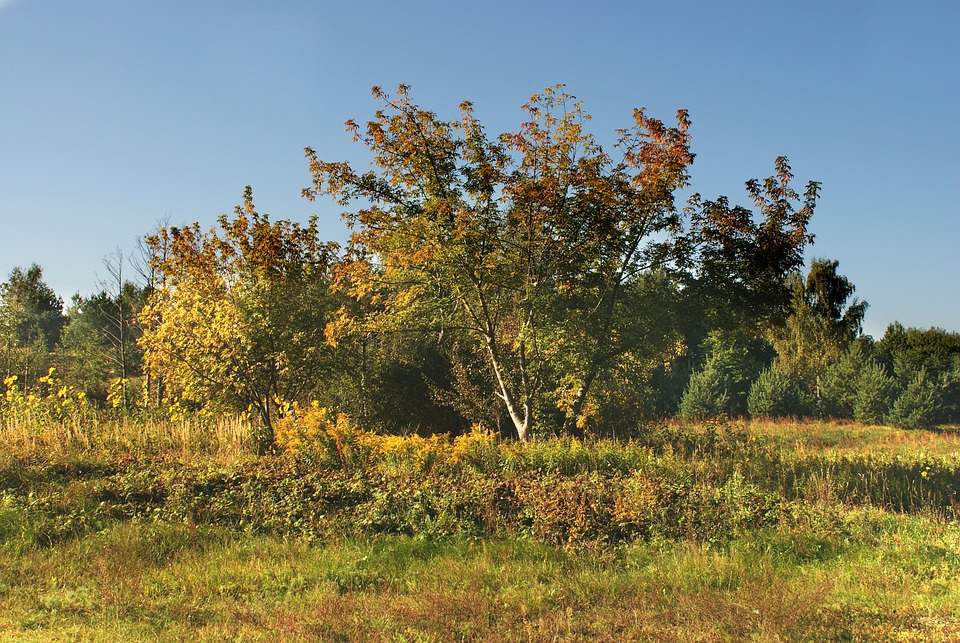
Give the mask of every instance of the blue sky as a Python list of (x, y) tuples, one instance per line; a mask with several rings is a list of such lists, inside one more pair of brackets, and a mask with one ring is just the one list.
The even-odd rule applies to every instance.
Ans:
[(77, 0), (0, 0), (0, 278), (35, 261), (43, 266), (46, 281), (65, 298), (95, 290), (104, 257), (118, 247), (128, 251), (161, 221), (210, 223), (240, 202), (244, 185), (252, 185), (259, 211), (299, 221), (317, 213), (328, 239), (345, 236), (336, 204), (303, 202), (299, 191), (310, 183), (303, 148), (310, 145), (326, 160), (367, 160), (344, 132), (343, 121), (372, 115), (371, 85), (412, 84), (414, 99), (441, 114), (453, 116), (460, 101), (469, 99), (491, 133), (517, 128), (528, 95), (560, 81), (584, 102), (600, 140), (628, 122), (634, 106), (666, 119), (685, 107), (693, 119), (693, 189), (711, 198), (724, 194), (748, 206), (742, 182), (770, 175), (776, 155), (788, 155), (800, 188), (809, 178), (823, 182), (822, 197), (811, 226), (817, 240), (808, 256), (835, 258), (869, 305), (865, 331), (879, 337), (888, 323), (960, 330), (960, 207), (954, 193), (960, 184), (960, 2), (810, 1), (571, 2), (550, 0), (308, 2)]

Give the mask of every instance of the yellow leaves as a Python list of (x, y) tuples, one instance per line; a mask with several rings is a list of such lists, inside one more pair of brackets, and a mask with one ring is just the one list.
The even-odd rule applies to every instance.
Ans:
[(325, 325), (324, 331), (324, 335), (327, 342), (331, 347), (337, 347), (340, 340), (353, 335), (357, 328), (357, 318), (342, 306), (337, 312), (336, 317)]
[(453, 464), (458, 464), (462, 462), (481, 462), (491, 451), (496, 449), (497, 445), (496, 434), (474, 423), (469, 433), (455, 437), (450, 455), (450, 459)]
[(274, 427), (277, 445), (287, 452), (308, 454), (334, 465), (348, 467), (425, 471), (431, 468), (471, 463), (479, 466), (486, 460), (497, 455), (497, 434), (475, 425), (470, 432), (450, 440), (447, 435), (433, 435), (426, 438), (416, 435), (403, 436), (379, 434), (359, 428), (350, 416), (335, 412), (314, 402), (305, 410), (295, 407), (289, 415), (277, 421)]
[(50, 422), (60, 423), (67, 420), (81, 418), (91, 409), (84, 393), (69, 385), (60, 383), (54, 375), (56, 369), (50, 368), (45, 376), (38, 378), (38, 389), (25, 391), (20, 388), (17, 376), (11, 375), (2, 380), (5, 389), (0, 401), (0, 416), (19, 421), (28, 420), (41, 423)]

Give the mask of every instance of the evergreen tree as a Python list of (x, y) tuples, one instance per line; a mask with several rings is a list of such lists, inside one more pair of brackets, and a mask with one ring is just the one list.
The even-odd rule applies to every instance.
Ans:
[(799, 381), (789, 373), (777, 367), (773, 366), (763, 372), (751, 388), (748, 397), (748, 410), (751, 417), (773, 418), (778, 417), (801, 417), (807, 415), (810, 409), (810, 404)]
[(856, 341), (851, 344), (840, 360), (828, 366), (820, 378), (817, 393), (817, 404), (819, 413), (826, 417), (849, 419), (853, 419), (855, 411), (857, 396), (857, 383), (861, 373), (870, 360), (869, 352), (864, 341)]
[(857, 379), (857, 385), (856, 398), (854, 404), (854, 419), (860, 422), (871, 424), (879, 424), (883, 423), (896, 394), (896, 383), (881, 365), (873, 361), (869, 361), (861, 371)]
[(707, 358), (703, 368), (693, 373), (681, 399), (679, 411), (679, 416), (694, 418), (711, 417), (723, 414), (734, 416), (744, 415), (747, 411), (747, 397), (752, 384), (770, 360), (769, 345), (756, 340), (750, 340), (744, 337), (725, 333), (714, 333), (707, 339)]
[(909, 429), (928, 428), (937, 424), (940, 417), (942, 404), (940, 387), (938, 381), (930, 378), (925, 369), (921, 369), (908, 384), (893, 404), (888, 416), (888, 421), (891, 425)]

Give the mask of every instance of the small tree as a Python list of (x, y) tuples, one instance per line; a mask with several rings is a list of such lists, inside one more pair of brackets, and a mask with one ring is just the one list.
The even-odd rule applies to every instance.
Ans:
[(854, 404), (854, 419), (860, 422), (871, 424), (883, 424), (896, 393), (896, 382), (886, 372), (882, 366), (872, 360), (867, 362), (857, 378), (856, 397)]
[(708, 354), (703, 369), (693, 373), (681, 400), (679, 414), (683, 417), (709, 417), (721, 414), (744, 415), (747, 411), (747, 398), (752, 384), (769, 362), (769, 357), (764, 355), (768, 346), (757, 341), (749, 341), (743, 337), (714, 333), (708, 340)]
[(197, 224), (182, 228), (164, 228), (146, 240), (153, 252), (151, 262), (157, 274), (155, 288), (141, 316), (145, 330), (141, 339), (146, 367), (163, 377), (170, 397), (186, 405), (253, 412), (260, 421), (253, 442), (260, 453), (273, 446), (273, 420), (282, 413), (286, 403), (307, 398), (335, 365), (322, 330), (330, 319), (329, 272), (335, 247), (319, 241), (315, 218), (305, 227), (287, 220), (273, 221), (255, 211), (249, 186), (233, 219), (221, 215), (217, 228), (204, 233)]
[(819, 379), (819, 386), (817, 390), (817, 404), (819, 412), (826, 417), (853, 419), (855, 410), (857, 395), (857, 383), (861, 373), (871, 359), (864, 341), (854, 341), (840, 359), (827, 367)]
[(702, 369), (692, 375), (681, 399), (679, 413), (681, 417), (698, 419), (712, 417), (728, 413), (730, 405), (730, 397), (727, 383), (724, 379), (722, 374), (713, 364), (709, 363)]
[(26, 270), (14, 268), (6, 282), (0, 285), (0, 375), (16, 375), (24, 388), (29, 387), (47, 372), (51, 354), (60, 341), (63, 330), (68, 321), (63, 312), (63, 301), (43, 280), (42, 268), (34, 263)]
[(148, 293), (147, 289), (126, 279), (124, 273), (125, 257), (119, 249), (104, 260), (109, 278), (101, 283), (100, 291), (86, 297), (76, 295), (68, 312), (70, 321), (63, 338), (63, 346), (69, 366), (71, 379), (94, 399), (106, 400), (108, 388), (112, 388), (116, 395), (111, 399), (117, 406), (126, 409), (132, 400), (128, 388), (128, 380), (142, 375), (142, 351), (136, 342), (140, 335), (140, 329), (135, 320), (145, 304)]
[(937, 424), (941, 416), (942, 406), (942, 391), (937, 380), (929, 377), (925, 369), (921, 369), (907, 385), (892, 405), (887, 419), (890, 424), (897, 427), (911, 429), (928, 428)]
[(809, 413), (810, 405), (799, 382), (787, 372), (775, 366), (763, 371), (750, 390), (747, 401), (749, 414), (753, 417), (767, 418), (784, 417), (802, 417)]

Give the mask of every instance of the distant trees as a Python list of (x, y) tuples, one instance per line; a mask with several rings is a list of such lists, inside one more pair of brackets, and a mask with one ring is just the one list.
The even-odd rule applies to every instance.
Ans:
[(867, 337), (856, 341), (834, 362), (826, 367), (819, 381), (818, 411), (824, 416), (849, 418), (868, 423), (886, 423), (907, 428), (917, 428), (957, 422), (960, 416), (960, 335), (939, 329), (907, 329), (897, 322), (889, 326), (884, 336), (875, 343)]
[(109, 401), (110, 405), (126, 410), (132, 405), (142, 401), (142, 394), (134, 380), (142, 376), (142, 351), (136, 342), (141, 334), (137, 319), (150, 293), (149, 288), (126, 278), (125, 268), (126, 258), (119, 248), (104, 259), (107, 276), (100, 284), (100, 289), (90, 296), (75, 295), (67, 312), (69, 321), (62, 338), (64, 376), (86, 393), (89, 399), (103, 403)]
[(139, 282), (126, 279), (126, 259), (119, 251), (106, 259), (108, 278), (92, 296), (76, 296), (65, 315), (62, 301), (43, 281), (41, 267), (17, 268), (0, 288), (0, 371), (25, 390), (37, 384), (50, 366), (93, 401), (127, 412), (141, 406), (176, 417), (183, 412), (248, 414), (257, 420), (253, 442), (261, 453), (273, 447), (273, 422), (310, 400), (348, 413), (366, 426), (388, 432), (458, 432), (476, 425), (529, 440), (536, 432), (624, 434), (652, 416), (816, 416), (918, 427), (960, 421), (960, 334), (892, 325), (877, 343), (861, 334), (866, 306), (835, 260), (815, 259), (803, 270), (820, 184), (810, 181), (799, 195), (786, 157), (775, 159), (773, 176), (745, 183), (754, 209), (694, 194), (680, 211), (674, 197), (690, 181), (690, 120), (683, 110), (670, 125), (639, 110), (606, 148), (587, 130), (590, 116), (560, 85), (532, 97), (517, 131), (490, 136), (465, 102), (456, 118), (445, 119), (417, 104), (403, 85), (394, 97), (374, 88), (380, 108), (364, 127), (350, 120), (347, 129), (373, 155), (371, 168), (323, 160), (307, 148), (312, 184), (304, 193), (310, 200), (329, 195), (348, 208), (344, 218), (353, 232), (346, 249), (320, 239), (315, 218), (303, 225), (256, 212), (250, 187), (232, 216), (222, 215), (214, 227), (164, 225), (145, 238)]
[(791, 294), (789, 313), (783, 325), (773, 327), (770, 332), (778, 366), (801, 380), (810, 391), (816, 392), (821, 376), (828, 365), (838, 360), (850, 344), (862, 331), (862, 323), (868, 304), (855, 298), (850, 300), (856, 288), (847, 278), (837, 272), (838, 262), (824, 259), (814, 259), (805, 279), (796, 273), (789, 276), (785, 283)]
[(6, 282), (0, 285), (0, 371), (4, 376), (17, 375), (22, 387), (29, 387), (40, 377), (46, 374), (54, 350), (68, 321), (63, 310), (63, 301), (43, 280), (42, 267), (33, 263), (26, 271), (18, 267), (13, 269)]

